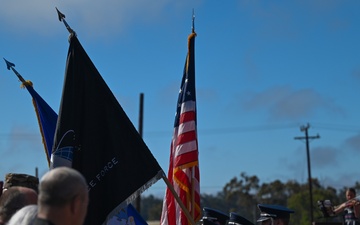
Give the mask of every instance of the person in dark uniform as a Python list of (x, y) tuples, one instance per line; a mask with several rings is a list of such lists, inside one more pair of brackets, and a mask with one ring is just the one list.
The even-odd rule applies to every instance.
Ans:
[(229, 216), (226, 214), (222, 212), (211, 208), (205, 207), (203, 209), (203, 215), (202, 219), (203, 225), (227, 225), (227, 221), (229, 220)]
[(233, 212), (232, 213), (231, 211), (229, 220), (227, 224), (230, 225), (254, 225), (254, 224), (245, 218)]
[(262, 225), (287, 225), (289, 224), (290, 216), (291, 213), (294, 213), (294, 210), (288, 209), (287, 207), (279, 205), (275, 205), (259, 204), (258, 207), (261, 212), (260, 217), (257, 221), (257, 222), (261, 222)]

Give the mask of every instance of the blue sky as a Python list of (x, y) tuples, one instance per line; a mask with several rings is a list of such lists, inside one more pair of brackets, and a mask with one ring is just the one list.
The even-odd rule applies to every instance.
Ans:
[[(33, 81), (35, 89), (57, 113), (59, 108), (68, 46), (68, 33), (63, 24), (58, 21), (55, 6), (66, 15), (66, 20), (76, 32), (81, 43), (133, 123), (138, 128), (139, 96), (141, 92), (145, 94), (143, 135), (145, 141), (163, 169), (167, 173), (172, 132), (177, 99), (187, 48), (187, 38), (191, 31), (192, 10), (195, 10), (195, 28), (197, 35), (195, 49), (199, 152), (201, 193), (215, 193), (234, 177), (238, 177), (241, 172), (258, 176), (261, 182), (296, 180), (302, 183), (307, 181), (307, 166), (305, 142), (293, 138), (304, 136), (299, 127), (310, 123), (309, 135), (313, 136), (319, 134), (321, 138), (310, 141), (311, 174), (324, 185), (338, 188), (355, 184), (360, 178), (359, 162), (360, 154), (360, 109), (358, 104), (360, 79), (360, 0), (328, 0), (260, 1), (244, 0), (230, 1), (166, 0), (148, 1), (144, 0), (70, 1), (13, 0), (2, 2), (0, 10), (0, 26), (1, 32), (0, 55), (16, 65), (16, 69), (25, 79)], [(19, 88), (20, 84), (12, 71), (8, 71), (4, 62), (0, 68), (0, 102), (1, 108), (0, 125), (0, 179), (10, 172), (34, 174), (35, 167), (39, 168), (40, 176), (48, 170), (34, 109), (28, 92)], [(161, 180), (144, 193), (164, 196), (165, 184)]]

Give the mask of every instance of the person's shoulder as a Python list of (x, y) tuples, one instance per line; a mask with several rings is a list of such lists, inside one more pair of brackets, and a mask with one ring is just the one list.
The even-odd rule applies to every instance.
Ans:
[(33, 224), (34, 221), (37, 216), (37, 212), (38, 210), (37, 205), (29, 205), (24, 207), (19, 210), (12, 216), (7, 224), (8, 225), (16, 225), (23, 224), (21, 225)]

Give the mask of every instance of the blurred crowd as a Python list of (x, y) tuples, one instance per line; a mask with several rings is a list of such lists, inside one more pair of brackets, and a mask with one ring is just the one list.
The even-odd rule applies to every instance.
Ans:
[(0, 225), (81, 225), (83, 224), (87, 212), (88, 200), (88, 192), (86, 180), (79, 172), (71, 168), (65, 167), (60, 167), (51, 170), (44, 175), (40, 180), (36, 177), (26, 174), (18, 174), (12, 173), (6, 174), (0, 198)]

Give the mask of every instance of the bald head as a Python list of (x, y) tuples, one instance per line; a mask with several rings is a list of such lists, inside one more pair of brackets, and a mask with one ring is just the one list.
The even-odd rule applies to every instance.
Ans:
[(67, 204), (72, 201), (75, 196), (81, 195), (87, 195), (87, 184), (85, 178), (77, 171), (71, 168), (65, 167), (59, 167), (49, 171), (44, 175), (40, 181), (39, 190), (39, 195), (38, 199), (39, 207), (44, 206), (61, 207)]
[(58, 167), (47, 172), (40, 181), (39, 187), (38, 210), (37, 219), (50, 221), (54, 224), (63, 224), (82, 225), (86, 217), (88, 203), (89, 201), (87, 184), (85, 178), (77, 171), (68, 167)]

